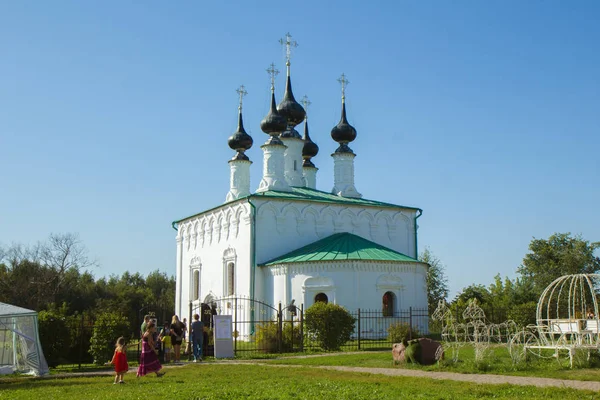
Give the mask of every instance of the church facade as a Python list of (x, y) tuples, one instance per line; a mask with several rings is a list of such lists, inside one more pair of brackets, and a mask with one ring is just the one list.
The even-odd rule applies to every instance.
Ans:
[[(260, 128), (269, 136), (263, 146), (263, 176), (255, 193), (250, 191), (250, 161), (245, 153), (253, 144), (253, 139), (244, 130), (242, 112), (243, 87), (239, 88), (238, 129), (227, 141), (235, 154), (230, 161), (230, 188), (224, 204), (172, 223), (177, 232), (176, 311), (178, 315), (187, 315), (190, 303), (194, 309), (218, 299), (244, 297), (274, 305), (280, 303), (308, 307), (318, 301), (334, 302), (348, 309), (381, 309), (384, 314), (400, 309), (427, 308), (426, 276), (428, 265), (418, 261), (417, 220), (422, 213), (421, 209), (364, 199), (354, 185), (354, 152), (349, 146), (358, 133), (348, 122), (345, 105), (345, 76), (341, 76), (342, 98), (340, 122), (331, 130), (334, 168), (334, 187), (330, 192), (316, 189), (317, 169), (312, 160), (320, 149), (310, 137), (304, 102), (304, 107), (295, 100), (292, 90), (290, 68), (290, 50), (294, 43), (288, 33), (284, 42), (287, 50), (287, 80), (283, 100), (276, 106), (274, 86), (275, 68), (271, 65), (271, 107)], [(302, 137), (295, 128), (302, 123), (304, 132)]]

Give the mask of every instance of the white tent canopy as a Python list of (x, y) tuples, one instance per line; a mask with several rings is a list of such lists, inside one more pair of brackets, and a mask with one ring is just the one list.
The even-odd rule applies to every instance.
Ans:
[(0, 302), (0, 374), (7, 374), (15, 372), (37, 375), (43, 375), (48, 373), (49, 371), (40, 343), (38, 331), (38, 319), (37, 312), (19, 307)]

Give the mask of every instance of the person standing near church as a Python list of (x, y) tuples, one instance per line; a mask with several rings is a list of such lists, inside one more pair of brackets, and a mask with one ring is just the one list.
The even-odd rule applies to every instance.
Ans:
[(194, 362), (202, 361), (203, 351), (203, 343), (204, 325), (200, 318), (199, 314), (194, 314), (194, 320), (191, 325), (190, 340), (193, 350)]
[(140, 332), (140, 339), (142, 338), (146, 331), (147, 326), (150, 321), (150, 315), (145, 315), (144, 317), (144, 321), (141, 325)]
[(181, 354), (181, 346), (183, 339), (184, 330), (183, 329), (183, 323), (179, 319), (177, 315), (173, 315), (170, 328), (171, 338), (171, 343), (173, 347), (174, 353), (173, 357), (175, 363), (179, 363)]

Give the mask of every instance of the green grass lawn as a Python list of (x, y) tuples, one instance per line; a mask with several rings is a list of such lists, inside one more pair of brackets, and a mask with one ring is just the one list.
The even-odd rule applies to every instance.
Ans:
[(318, 357), (300, 358), (286, 358), (264, 361), (270, 363), (296, 365), (350, 366), (359, 367), (386, 368), (399, 368), (418, 369), (427, 371), (450, 372), (478, 374), (491, 374), (542, 377), (562, 379), (583, 380), (591, 380), (596, 381), (600, 380), (600, 368), (575, 368), (571, 369), (567, 360), (563, 358), (558, 361), (554, 359), (529, 357), (528, 362), (514, 365), (505, 346), (498, 345), (491, 347), (489, 355), (483, 363), (474, 362), (474, 352), (472, 347), (467, 346), (461, 349), (459, 360), (456, 364), (448, 359), (443, 360), (439, 365), (423, 366), (408, 364), (401, 366), (393, 366), (391, 351), (359, 354), (349, 354), (323, 355)]
[(481, 385), (459, 382), (353, 373), (307, 368), (279, 368), (257, 365), (231, 364), (191, 364), (183, 367), (169, 368), (163, 378), (149, 376), (138, 379), (131, 373), (126, 375), (126, 385), (112, 385), (113, 376), (52, 379), (16, 379), (0, 381), (0, 399), (90, 399), (141, 399), (174, 397), (185, 399), (381, 399), (478, 399), (483, 398), (506, 399), (593, 399), (596, 393), (569, 389), (524, 387), (505, 385)]

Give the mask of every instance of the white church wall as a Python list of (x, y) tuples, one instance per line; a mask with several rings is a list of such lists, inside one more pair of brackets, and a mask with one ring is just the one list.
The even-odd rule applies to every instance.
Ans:
[[(423, 309), (427, 309), (426, 284), (426, 265), (419, 263), (389, 263), (355, 261), (333, 262), (288, 264), (270, 267), (261, 267), (267, 281), (280, 288), (273, 292), (272, 303), (276, 304), (280, 302), (285, 305), (289, 304), (294, 299), (297, 306), (303, 304), (305, 309), (315, 303), (315, 296), (319, 293), (324, 293), (330, 302), (341, 305), (353, 312), (359, 308), (366, 310), (382, 310), (382, 298), (387, 291), (392, 292), (395, 297), (394, 310), (406, 310), (410, 307)], [(288, 294), (281, 288), (289, 287)]]
[(257, 257), (255, 261), (259, 264), (338, 232), (350, 232), (407, 255), (416, 259), (414, 241), (414, 223), (415, 211), (411, 209), (395, 209), (346, 205), (270, 200), (257, 200), (255, 202), (257, 206)]
[[(227, 296), (227, 288), (229, 283), (227, 277), (227, 262), (234, 262), (234, 295), (239, 296), (250, 296), (250, 236), (251, 228), (250, 207), (247, 202), (241, 201), (224, 206), (187, 219), (179, 223), (177, 239), (178, 246), (177, 263), (176, 312), (181, 318), (188, 317), (190, 300), (197, 306), (209, 295), (215, 298)], [(200, 269), (199, 294), (192, 293), (194, 288), (193, 273), (195, 269)]]

